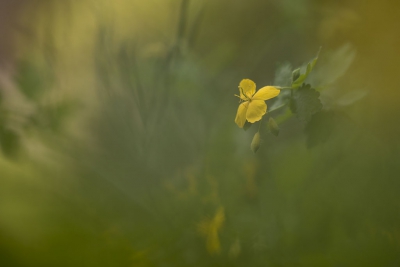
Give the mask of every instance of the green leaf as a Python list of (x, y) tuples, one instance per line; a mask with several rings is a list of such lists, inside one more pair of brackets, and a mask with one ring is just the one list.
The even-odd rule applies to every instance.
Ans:
[(310, 148), (317, 146), (319, 144), (325, 143), (329, 138), (334, 130), (335, 126), (336, 116), (333, 111), (322, 111), (313, 115), (311, 119), (305, 128), (306, 140), (307, 147)]
[(259, 149), (261, 144), (260, 134), (259, 132), (255, 132), (257, 133), (255, 134), (251, 143), (251, 150), (255, 153), (256, 153), (258, 149)]
[(298, 90), (294, 90), (292, 98), (291, 97), (290, 107), (293, 113), (295, 113), (300, 120), (307, 122), (310, 120), (312, 115), (322, 110), (322, 104), (319, 98), (319, 92), (314, 89), (308, 84), (303, 84)]
[(268, 126), (270, 130), (273, 135), (278, 136), (279, 134), (279, 127), (275, 120), (271, 117), (270, 117), (268, 122)]
[(367, 91), (363, 90), (354, 90), (356, 91), (352, 91), (345, 94), (338, 99), (336, 100), (336, 104), (340, 106), (347, 106), (352, 104), (358, 101), (363, 98), (367, 95)]
[[(310, 73), (314, 67), (318, 59), (320, 51), (317, 55), (312, 61), (310, 61), (307, 65), (305, 73), (301, 74), (300, 73), (300, 69), (297, 69), (293, 71), (292, 76), (293, 80), (292, 84), (292, 88), (297, 88), (301, 86)], [(295, 79), (293, 78), (298, 77)]]
[(282, 86), (283, 87), (290, 87), (293, 80), (292, 79), (292, 68), (290, 64), (288, 63), (282, 63), (277, 69), (275, 74), (275, 78), (273, 84)]
[(326, 59), (323, 66), (319, 70), (320, 81), (322, 79), (325, 85), (334, 83), (346, 73), (352, 64), (355, 58), (356, 54), (354, 47), (349, 44), (345, 44), (336, 50), (326, 54)]

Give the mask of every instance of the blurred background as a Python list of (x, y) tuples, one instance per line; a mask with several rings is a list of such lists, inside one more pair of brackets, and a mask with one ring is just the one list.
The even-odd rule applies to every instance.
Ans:
[[(0, 8), (0, 266), (339, 266), (400, 266), (400, 130), (399, 117), (400, 113), (398, 75), (400, 64), (399, 1), (270, 0), (266, 1), (202, 0), (81, 0), (23, 0), (13, 1), (1, 0)], [(258, 124), (245, 131), (234, 123), (238, 101), (233, 95), (238, 93), (238, 83), (244, 78), (252, 79), (259, 87), (267, 85), (286, 85), (292, 70), (314, 58), (321, 46), (319, 60), (307, 81), (319, 91), (323, 109), (305, 123), (286, 109), (270, 113), (279, 122), (280, 133), (277, 138), (269, 132), (265, 121), (260, 125), (262, 144), (256, 155), (249, 149)], [(275, 99), (266, 103), (272, 108)]]

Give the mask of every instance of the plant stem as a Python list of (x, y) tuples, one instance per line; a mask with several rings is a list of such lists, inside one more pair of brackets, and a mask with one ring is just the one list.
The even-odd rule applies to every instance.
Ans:
[(285, 103), (281, 105), (276, 108), (273, 109), (268, 111), (268, 113), (270, 113), (280, 109), (286, 106), (288, 104), (286, 103)]
[(273, 86), (281, 90), (290, 89), (294, 89), (291, 87), (287, 87)]
[(259, 123), (258, 132), (260, 132), (261, 125), (263, 120), (264, 116), (263, 116), (260, 121)]

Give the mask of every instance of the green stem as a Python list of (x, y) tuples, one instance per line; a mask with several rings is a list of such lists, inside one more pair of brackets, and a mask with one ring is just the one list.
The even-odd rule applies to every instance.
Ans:
[(276, 118), (275, 119), (276, 123), (279, 125), (283, 123), (294, 115), (293, 114), (289, 109), (285, 113), (280, 116)]
[(260, 132), (261, 125), (263, 120), (264, 116), (263, 116), (260, 121), (259, 123), (258, 132)]
[(273, 109), (268, 111), (268, 113), (270, 113), (280, 109), (286, 106), (288, 104), (286, 103), (285, 103), (281, 105), (276, 108)]
[[(279, 117), (275, 119), (278, 125), (282, 123), (291, 117), (292, 117), (293, 113), (289, 110), (291, 109), (287, 109), (285, 113), (279, 116)], [(269, 113), (270, 113), (283, 108), (287, 106), (288, 102), (283, 104), (282, 105), (277, 107), (272, 110), (269, 111)]]
[(287, 87), (273, 86), (281, 90), (289, 89), (293, 89), (293, 87)]

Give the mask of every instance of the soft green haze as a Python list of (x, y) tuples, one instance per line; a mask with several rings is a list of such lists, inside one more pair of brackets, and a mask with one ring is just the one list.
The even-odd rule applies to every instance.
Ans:
[[(400, 92), (398, 81), (400, 36), (398, 32), (400, 4), (395, 1), (342, 1), (324, 0), (278, 1), (190, 0), (34, 1), (0, 2), (0, 209), (0, 267), (132, 266), (136, 267), (219, 266), (325, 266), (329, 267), (358, 266), (400, 266)], [(252, 79), (259, 88), (268, 85), (290, 86), (292, 71), (302, 65), (301, 73), (307, 73), (306, 64), (314, 58), (321, 46), (318, 61), (305, 81), (313, 87), (299, 85), (293, 95), (283, 89), (278, 97), (267, 101), (269, 111), (260, 127), (260, 147), (255, 155), (250, 148), (258, 123), (245, 130), (239, 128), (234, 121), (238, 106), (238, 84), (243, 79)], [(279, 105), (292, 97), (296, 102), (283, 109)]]

